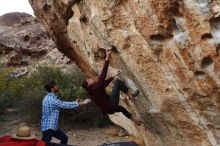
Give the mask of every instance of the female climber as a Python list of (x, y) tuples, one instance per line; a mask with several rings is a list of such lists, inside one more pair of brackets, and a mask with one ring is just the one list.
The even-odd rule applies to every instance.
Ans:
[(115, 82), (111, 93), (110, 96), (107, 94), (105, 89), (113, 79), (115, 77), (119, 75), (120, 73), (119, 71), (116, 75), (109, 78), (105, 80), (107, 73), (109, 64), (109, 60), (111, 55), (111, 51), (106, 51), (106, 57), (104, 65), (101, 73), (97, 81), (92, 80), (94, 79), (89, 78), (85, 80), (82, 84), (82, 86), (88, 93), (91, 98), (91, 102), (92, 100), (99, 108), (104, 114), (113, 114), (116, 112), (121, 112), (128, 118), (138, 125), (142, 124), (141, 123), (141, 122), (132, 116), (130, 112), (125, 109), (124, 107), (119, 105), (119, 101), (120, 91), (121, 91), (127, 95), (129, 100), (133, 100), (135, 97), (139, 95), (139, 90), (136, 90), (136, 91), (132, 93), (128, 88), (122, 81), (117, 78)]

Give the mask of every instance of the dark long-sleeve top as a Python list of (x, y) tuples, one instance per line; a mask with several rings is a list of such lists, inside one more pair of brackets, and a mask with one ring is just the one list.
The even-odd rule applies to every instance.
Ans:
[(91, 85), (87, 87), (88, 94), (89, 94), (93, 102), (100, 108), (102, 112), (108, 114), (106, 113), (111, 113), (113, 109), (112, 109), (110, 101), (110, 98), (108, 94), (107, 94), (105, 89), (113, 79), (113, 77), (111, 77), (105, 80), (107, 74), (109, 63), (109, 61), (105, 61), (102, 71), (97, 81)]

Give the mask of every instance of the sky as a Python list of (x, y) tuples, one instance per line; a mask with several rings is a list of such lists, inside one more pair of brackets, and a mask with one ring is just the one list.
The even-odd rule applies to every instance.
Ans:
[(30, 14), (34, 16), (33, 10), (32, 9), (30, 5), (28, 0), (0, 0), (0, 16), (6, 13), (15, 12), (25, 12)]

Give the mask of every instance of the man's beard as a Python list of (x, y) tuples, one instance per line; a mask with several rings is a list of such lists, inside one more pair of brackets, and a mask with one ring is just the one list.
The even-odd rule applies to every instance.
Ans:
[(54, 91), (55, 93), (59, 92), (59, 89), (55, 89)]

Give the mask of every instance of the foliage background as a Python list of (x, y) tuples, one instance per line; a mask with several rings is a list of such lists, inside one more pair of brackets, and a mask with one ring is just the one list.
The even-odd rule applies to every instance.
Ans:
[[(17, 77), (12, 75), (14, 70), (15, 69), (7, 67), (3, 64), (0, 64), (0, 121), (4, 121), (5, 110), (8, 108), (13, 108), (17, 109), (17, 113), (22, 116), (30, 122), (40, 122), (41, 118), (41, 104), (44, 97), (47, 94), (44, 88), (44, 84), (51, 80), (56, 81), (60, 89), (58, 95), (59, 99), (66, 101), (72, 101), (78, 98), (84, 99), (88, 97), (85, 91), (81, 86), (81, 84), (85, 77), (82, 72), (78, 69), (72, 70), (68, 72), (63, 72), (60, 68), (53, 66), (38, 66), (32, 73), (27, 76)], [(60, 119), (61, 126), (64, 124), (74, 124), (72, 123), (81, 124), (86, 124), (92, 126), (103, 126), (110, 123), (109, 119), (105, 116), (101, 114), (97, 107), (93, 104), (91, 104), (86, 106), (73, 109), (62, 109)]]

